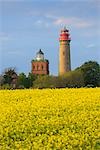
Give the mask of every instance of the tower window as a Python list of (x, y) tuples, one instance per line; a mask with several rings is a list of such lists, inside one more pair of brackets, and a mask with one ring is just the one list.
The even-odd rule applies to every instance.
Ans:
[(42, 70), (44, 69), (43, 65), (41, 66)]
[(37, 64), (37, 70), (39, 70), (39, 66)]
[(65, 52), (63, 50), (63, 55), (65, 55)]
[(35, 70), (35, 66), (33, 64), (33, 70)]

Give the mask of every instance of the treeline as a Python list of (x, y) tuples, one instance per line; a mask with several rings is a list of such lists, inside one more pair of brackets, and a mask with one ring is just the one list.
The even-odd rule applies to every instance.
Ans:
[(93, 61), (90, 61), (86, 62), (81, 66), (72, 71), (68, 72), (61, 76), (42, 75), (34, 75), (31, 73), (29, 73), (27, 77), (25, 74), (26, 73), (20, 73), (18, 76), (15, 70), (11, 68), (6, 70), (5, 71), (0, 77), (0, 89), (14, 89), (19, 88), (17, 89), (32, 88), (41, 88), (39, 89), (46, 88), (63, 88), (67, 87), (72, 88), (78, 87), (76, 88), (83, 87), (100, 87), (100, 66), (97, 62)]

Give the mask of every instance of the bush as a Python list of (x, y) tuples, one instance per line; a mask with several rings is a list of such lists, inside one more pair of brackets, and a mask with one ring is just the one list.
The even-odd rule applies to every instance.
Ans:
[(52, 84), (52, 77), (47, 75), (41, 75), (39, 76), (38, 76), (36, 80), (34, 82), (33, 87), (36, 88), (41, 88), (39, 89), (46, 88), (53, 88), (55, 86), (53, 85)]
[(18, 89), (24, 89), (25, 88), (24, 85), (20, 85), (19, 84)]
[(79, 87), (77, 88), (82, 87), (84, 86), (84, 82), (83, 73), (82, 72), (78, 70), (79, 71), (76, 70), (74, 71), (72, 71), (67, 73), (62, 76), (62, 77), (64, 81), (65, 86), (70, 88)]
[(69, 72), (62, 76), (57, 76), (59, 77), (55, 76), (50, 76), (46, 75), (42, 76), (38, 76), (38, 77), (34, 82), (33, 88), (40, 88), (38, 89), (47, 88), (61, 88), (70, 87), (68, 88), (77, 87), (82, 87), (84, 86), (84, 82), (83, 75), (81, 71), (72, 71), (70, 72)]
[(2, 84), (4, 85), (0, 86), (0, 89), (11, 89), (11, 86), (8, 84)]
[(85, 62), (83, 65), (76, 69), (77, 70), (79, 70), (83, 72), (83, 74), (85, 86), (89, 86), (87, 85), (91, 86), (89, 85), (96, 87), (96, 86), (100, 86), (100, 66), (97, 62), (93, 61), (87, 61), (89, 62)]

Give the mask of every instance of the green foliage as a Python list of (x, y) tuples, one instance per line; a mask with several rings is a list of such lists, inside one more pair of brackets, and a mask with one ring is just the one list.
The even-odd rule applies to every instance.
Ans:
[(100, 66), (97, 62), (93, 61), (87, 61), (89, 62), (85, 62), (83, 65), (76, 69), (77, 70), (81, 70), (83, 73), (84, 80), (85, 86), (92, 86), (97, 87), (95, 86), (100, 86)]
[(0, 86), (0, 89), (11, 89), (12, 88), (11, 85), (7, 84), (2, 84), (4, 85)]
[(64, 80), (67, 88), (68, 87), (83, 87), (84, 86), (84, 82), (83, 73), (79, 70), (75, 70), (70, 72), (69, 72), (63, 75), (62, 78), (64, 78)]
[(0, 85), (1, 87), (4, 83), (4, 78), (1, 74), (0, 76)]
[(15, 70), (11, 68), (7, 68), (9, 69), (6, 69), (3, 76), (4, 78), (4, 82), (5, 84), (9, 84), (10, 86), (12, 79), (12, 75), (15, 74)]
[(36, 88), (53, 88), (54, 86), (52, 83), (53, 77), (52, 76), (44, 75), (39, 75), (35, 81), (34, 82), (33, 87)]
[(38, 76), (31, 74), (33, 73), (29, 73), (28, 76), (28, 78), (24, 73), (20, 73), (18, 77), (18, 87), (23, 89), (24, 88), (28, 88), (32, 87), (33, 83), (33, 82), (36, 78)]
[(24, 73), (20, 73), (18, 77), (18, 87), (22, 87), (25, 88), (26, 86), (26, 75)]
[(57, 76), (50, 76), (46, 75), (42, 76), (38, 76), (38, 77), (35, 81), (33, 87), (36, 88), (57, 88), (72, 87), (80, 87), (84, 86), (84, 84), (83, 75), (81, 71), (72, 71), (65, 74), (66, 75), (55, 77)]
[[(29, 73), (27, 77), (25, 74), (26, 73), (20, 73), (18, 77), (18, 80), (15, 81), (15, 78), (13, 78), (13, 75), (15, 75), (17, 76), (15, 69), (8, 68), (10, 69), (5, 70), (4, 74), (0, 76), (0, 88), (10, 88), (8, 87), (15, 88), (18, 86), (18, 88), (24, 89), (23, 88), (57, 88), (61, 88), (70, 87), (68, 88), (75, 87), (85, 87), (83, 86), (90, 87), (96, 87), (100, 86), (100, 66), (97, 62), (93, 61), (88, 61), (90, 62), (85, 62), (84, 64), (72, 71), (68, 72), (67, 71), (64, 75), (60, 76), (41, 75), (35, 75), (31, 73)], [(9, 87), (8, 86), (9, 84)]]
[(15, 70), (16, 69), (10, 68), (9, 68), (5, 70), (2, 76), (2, 78), (0, 82), (1, 82), (0, 85), (2, 85), (2, 89), (3, 87), (4, 89), (9, 85), (10, 88), (16, 88), (17, 84), (17, 74)]
[(29, 87), (32, 87), (34, 83), (34, 82), (37, 78), (37, 75), (35, 75), (31, 73), (28, 74)]

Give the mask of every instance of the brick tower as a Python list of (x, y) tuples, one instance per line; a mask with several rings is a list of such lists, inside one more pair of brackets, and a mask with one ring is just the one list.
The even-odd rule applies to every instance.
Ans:
[(44, 58), (44, 54), (41, 50), (41, 48), (36, 54), (36, 59), (32, 60), (32, 73), (35, 74), (40, 75), (44, 74), (45, 75), (49, 74), (49, 61), (45, 59)]
[(71, 71), (71, 66), (70, 51), (70, 42), (71, 40), (69, 36), (69, 30), (68, 30), (64, 27), (63, 31), (62, 29), (61, 32), (60, 37), (59, 42), (60, 40), (59, 56), (59, 75), (63, 75), (65, 73), (69, 71)]

